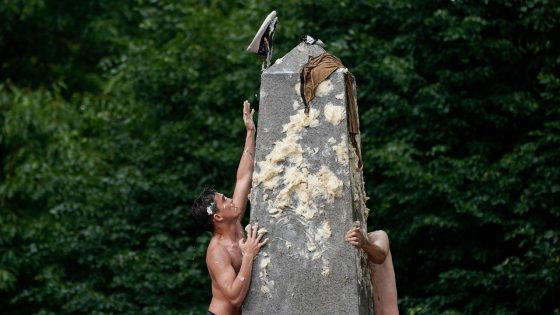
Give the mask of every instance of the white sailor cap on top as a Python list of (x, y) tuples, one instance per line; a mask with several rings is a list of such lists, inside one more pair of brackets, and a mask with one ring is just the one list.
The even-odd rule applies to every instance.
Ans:
[[(267, 31), (272, 24), (272, 31), (274, 30), (275, 24), (277, 20), (277, 16), (276, 11), (272, 11), (266, 18), (262, 24), (261, 25), (258, 31), (250, 44), (247, 48), (247, 51), (250, 52), (259, 54), (259, 48), (263, 39), (263, 37), (267, 32)], [(267, 35), (271, 35), (273, 34), (269, 34)]]

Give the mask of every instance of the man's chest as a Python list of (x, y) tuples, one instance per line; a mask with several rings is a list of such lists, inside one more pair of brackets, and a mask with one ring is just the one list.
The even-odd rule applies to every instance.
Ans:
[(238, 271), (239, 272), (241, 266), (242, 260), (242, 253), (240, 249), (238, 244), (231, 244), (233, 245), (227, 247), (227, 250), (229, 254), (231, 259), (232, 265), (237, 274)]

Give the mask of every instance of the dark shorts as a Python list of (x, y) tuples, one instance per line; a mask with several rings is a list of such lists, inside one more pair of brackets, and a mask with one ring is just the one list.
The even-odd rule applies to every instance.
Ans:
[(208, 310), (206, 315), (216, 315), (216, 314), (210, 311), (209, 312)]

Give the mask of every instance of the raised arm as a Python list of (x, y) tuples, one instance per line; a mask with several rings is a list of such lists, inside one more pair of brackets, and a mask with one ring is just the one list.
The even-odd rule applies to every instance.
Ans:
[(248, 197), (252, 183), (252, 176), (254, 168), (255, 140), (255, 126), (253, 120), (253, 112), (250, 107), (250, 103), (246, 100), (243, 105), (243, 118), (247, 132), (243, 151), (237, 171), (236, 184), (232, 198), (235, 206), (240, 208), (241, 212), (240, 221), (243, 216), (246, 208)]
[(240, 240), (239, 244), (242, 254), (242, 261), (239, 273), (235, 273), (230, 256), (226, 249), (222, 247), (216, 247), (209, 251), (207, 257), (207, 265), (211, 275), (214, 280), (213, 282), (222, 293), (225, 298), (233, 305), (238, 307), (243, 303), (250, 285), (253, 260), (260, 250), (268, 241), (268, 238), (261, 242), (262, 234), (257, 234), (258, 226), (254, 226), (249, 225), (247, 228), (248, 236), (246, 240)]

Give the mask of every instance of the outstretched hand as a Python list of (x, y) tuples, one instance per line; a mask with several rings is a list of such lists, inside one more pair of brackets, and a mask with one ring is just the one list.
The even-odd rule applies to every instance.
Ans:
[(259, 233), (258, 228), (258, 224), (252, 225), (248, 224), (245, 229), (247, 233), (247, 238), (239, 240), (239, 246), (243, 256), (248, 256), (254, 258), (258, 253), (263, 246), (267, 244), (269, 240), (268, 238), (262, 241), (260, 241), (264, 234), (263, 232)]
[(249, 101), (245, 100), (243, 106), (243, 119), (247, 130), (255, 131), (255, 126), (253, 120), (254, 109), (252, 109), (251, 110)]

